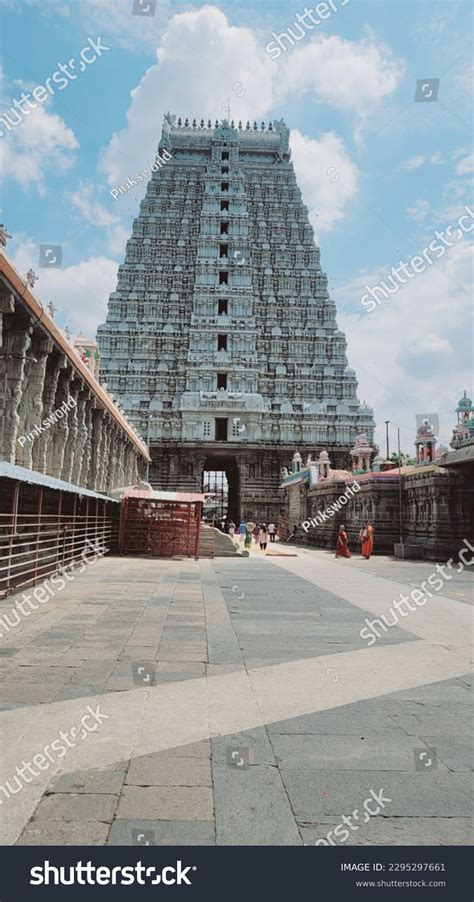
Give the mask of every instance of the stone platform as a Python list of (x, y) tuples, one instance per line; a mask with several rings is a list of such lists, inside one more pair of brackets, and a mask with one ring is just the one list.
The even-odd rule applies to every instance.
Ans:
[[(173, 561), (108, 557), (92, 566), (4, 635), (1, 648), (3, 749), (0, 786), (14, 786), (10, 799), (0, 790), (3, 844), (310, 844), (322, 839), (375, 792), (390, 800), (379, 814), (355, 823), (345, 844), (465, 844), (469, 843), (471, 708), (469, 570), (457, 573), (429, 603), (395, 625), (369, 649), (359, 635), (365, 619), (380, 616), (400, 593), (420, 585), (434, 569), (432, 564), (383, 558), (338, 560), (324, 552), (296, 549), (297, 557), (265, 559), (261, 554), (210, 561)], [(15, 768), (35, 760), (37, 775), (14, 785)], [(69, 738), (61, 758), (54, 749), (61, 732)], [(89, 718), (90, 731), (81, 726), (89, 706), (101, 723)], [(3, 616), (20, 596), (15, 596), (2, 603)]]

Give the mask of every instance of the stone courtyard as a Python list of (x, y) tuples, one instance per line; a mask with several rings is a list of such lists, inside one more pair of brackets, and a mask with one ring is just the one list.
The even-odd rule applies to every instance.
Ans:
[[(434, 571), (431, 562), (403, 562), (388, 558), (336, 560), (327, 551), (284, 548), (297, 556), (263, 556), (254, 550), (248, 559), (164, 560), (108, 557), (98, 561), (4, 636), (1, 649), (3, 750), (0, 784), (14, 788), (9, 798), (1, 791), (3, 844), (310, 845), (322, 839), (375, 792), (389, 799), (380, 813), (353, 825), (345, 845), (468, 844), (470, 807), (471, 679), (469, 675), (471, 586), (469, 570), (454, 574), (436, 597), (392, 627), (370, 649), (359, 634), (366, 618), (378, 617), (404, 589), (411, 591)], [(99, 704), (104, 719), (90, 732), (76, 733), (61, 758), (50, 752), (60, 731), (68, 731)], [(25, 778), (20, 790), (12, 780), (16, 768), (36, 759), (37, 776)], [(2, 616), (13, 607), (18, 595), (2, 601)]]

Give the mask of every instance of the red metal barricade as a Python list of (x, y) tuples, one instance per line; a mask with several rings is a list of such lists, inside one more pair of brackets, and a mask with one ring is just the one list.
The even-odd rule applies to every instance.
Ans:
[(204, 495), (173, 492), (151, 492), (130, 489), (122, 495), (119, 543), (119, 553), (124, 554), (147, 554), (159, 557), (170, 557), (181, 555), (199, 557), (199, 543), (203, 501)]

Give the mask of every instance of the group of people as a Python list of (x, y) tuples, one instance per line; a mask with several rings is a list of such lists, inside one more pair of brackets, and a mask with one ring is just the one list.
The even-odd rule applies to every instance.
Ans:
[(250, 548), (252, 544), (252, 538), (259, 546), (261, 551), (266, 552), (268, 542), (275, 542), (276, 528), (275, 523), (265, 524), (259, 524), (249, 521), (246, 524), (243, 520), (239, 526), (238, 531), (245, 548)]
[[(232, 520), (228, 522), (223, 518), (219, 523), (221, 530), (228, 533), (230, 537), (240, 536), (240, 540), (247, 549), (252, 546), (252, 540), (265, 552), (269, 541), (274, 543), (276, 534), (276, 527), (273, 522), (267, 525), (255, 523), (249, 520), (246, 524), (243, 520), (237, 528)], [(359, 533), (359, 540), (361, 547), (361, 555), (368, 560), (373, 552), (374, 542), (374, 527), (372, 521), (365, 521)], [(349, 547), (347, 534), (344, 525), (340, 525), (338, 533), (335, 556), (348, 558), (352, 556)], [(293, 531), (286, 541), (297, 538), (298, 528), (294, 526)]]
[[(359, 541), (361, 545), (361, 553), (364, 558), (368, 560), (372, 553), (374, 545), (374, 528), (371, 521), (365, 521), (359, 533)], [(335, 557), (340, 557), (351, 558), (351, 553), (348, 544), (348, 538), (344, 525), (341, 525), (339, 529), (336, 547)]]

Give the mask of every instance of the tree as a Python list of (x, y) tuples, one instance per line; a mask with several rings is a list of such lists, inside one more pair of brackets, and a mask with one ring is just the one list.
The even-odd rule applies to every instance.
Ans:
[(398, 453), (393, 452), (389, 459), (397, 466), (404, 466), (413, 465), (417, 462), (414, 458), (402, 452), (400, 454), (400, 465), (399, 462), (399, 457)]

